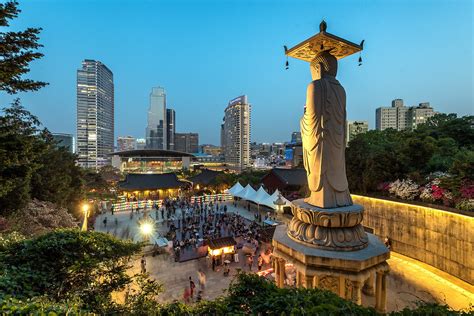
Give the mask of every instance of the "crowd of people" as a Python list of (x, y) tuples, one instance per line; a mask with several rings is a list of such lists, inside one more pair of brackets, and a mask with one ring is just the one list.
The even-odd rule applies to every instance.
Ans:
[[(205, 246), (206, 241), (222, 237), (242, 237), (246, 240), (258, 240), (260, 224), (250, 221), (238, 214), (228, 212), (228, 206), (218, 201), (212, 201), (208, 203), (191, 203), (185, 199), (178, 199), (176, 200), (165, 200), (162, 207), (156, 209), (154, 214), (157, 221), (161, 218), (164, 222), (167, 228), (165, 235), (169, 240), (172, 240), (176, 260), (178, 261), (183, 251), (194, 251), (201, 246)], [(180, 212), (176, 211), (180, 208)]]
[[(187, 198), (179, 198), (177, 199), (165, 199), (161, 204), (155, 203), (139, 203), (143, 208), (132, 208), (129, 215), (131, 222), (139, 222), (145, 218), (151, 219), (155, 223), (157, 232), (171, 242), (172, 248), (167, 248), (173, 256), (175, 261), (188, 260), (208, 255), (207, 263), (211, 271), (219, 271), (225, 276), (229, 276), (231, 271), (229, 261), (223, 258), (217, 259), (207, 254), (207, 241), (223, 237), (233, 237), (236, 241), (235, 250), (242, 249), (239, 254), (244, 256), (239, 265), (233, 266), (237, 269), (242, 268), (251, 271), (261, 270), (264, 264), (269, 263), (271, 249), (259, 249), (261, 238), (262, 221), (271, 217), (267, 213), (264, 217), (258, 212), (253, 212), (253, 220), (239, 214), (235, 210), (238, 206), (236, 201), (229, 203), (217, 200), (209, 201), (198, 201), (192, 202)], [(206, 279), (204, 272), (200, 268), (196, 280), (196, 285), (190, 276), (189, 282), (183, 294), (183, 298), (186, 302), (199, 301), (202, 297), (205, 289)], [(110, 225), (111, 229), (119, 224), (112, 208), (111, 215), (102, 217), (102, 226), (109, 231), (107, 216), (109, 216), (109, 221), (116, 225)], [(148, 271), (146, 256), (142, 256), (140, 260), (140, 269), (143, 274)], [(226, 259), (239, 263), (238, 252), (235, 256), (227, 256)], [(127, 223), (126, 229), (122, 229), (129, 237), (130, 227)], [(233, 204), (233, 210), (229, 211)], [(194, 258), (191, 254), (197, 254)]]

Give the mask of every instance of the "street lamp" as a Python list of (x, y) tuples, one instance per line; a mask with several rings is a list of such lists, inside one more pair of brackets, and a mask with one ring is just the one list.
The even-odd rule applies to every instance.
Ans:
[(84, 220), (82, 226), (81, 231), (87, 231), (87, 220), (89, 213), (88, 215), (89, 205), (86, 203), (85, 202), (82, 206), (82, 210), (84, 214)]
[(277, 207), (277, 217), (280, 219), (283, 213), (283, 205), (285, 205), (286, 204), (284, 200), (282, 198), (281, 193), (279, 193), (277, 200), (273, 202)]
[(154, 232), (154, 227), (153, 222), (146, 220), (140, 224), (139, 229), (140, 233), (142, 234), (144, 238), (143, 237), (144, 241), (146, 238), (149, 242), (150, 240), (150, 238)]

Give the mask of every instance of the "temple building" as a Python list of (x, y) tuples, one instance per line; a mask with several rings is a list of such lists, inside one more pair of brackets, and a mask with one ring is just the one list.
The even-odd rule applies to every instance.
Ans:
[(262, 182), (267, 190), (271, 192), (278, 190), (285, 196), (287, 196), (293, 193), (299, 191), (303, 187), (307, 185), (306, 173), (305, 169), (299, 168), (292, 169), (282, 168), (273, 168), (262, 178)]
[(151, 199), (156, 200), (171, 197), (177, 197), (182, 189), (189, 187), (189, 182), (179, 181), (175, 173), (165, 173), (163, 174), (127, 174), (125, 180), (118, 183), (118, 187), (121, 194), (128, 198), (143, 199)]
[(145, 149), (141, 150), (131, 150), (115, 152), (112, 155), (112, 165), (124, 173), (155, 173), (159, 174), (180, 171), (184, 169), (189, 169), (194, 158), (194, 155), (188, 153), (175, 151), (154, 149)]

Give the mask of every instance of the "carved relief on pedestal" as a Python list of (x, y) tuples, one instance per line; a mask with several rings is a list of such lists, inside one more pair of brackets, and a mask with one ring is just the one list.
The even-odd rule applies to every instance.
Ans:
[(336, 227), (352, 227), (361, 223), (363, 219), (363, 215), (364, 211), (362, 207), (358, 208), (354, 206), (350, 209), (339, 208), (338, 210), (330, 209), (327, 210), (314, 207), (310, 208), (306, 208), (295, 205), (292, 208), (292, 212), (295, 218), (296, 218), (302, 222), (318, 226), (338, 228)]
[(353, 282), (350, 280), (349, 279), (345, 279), (345, 289), (344, 294), (345, 292), (345, 298), (349, 300), (354, 300), (354, 289)]
[(321, 276), (319, 279), (319, 285), (318, 287), (322, 289), (328, 290), (338, 295), (339, 295), (339, 277), (338, 277), (326, 275), (325, 276)]
[(368, 243), (368, 237), (361, 224), (359, 224), (353, 227), (342, 227), (332, 228), (305, 223), (294, 217), (289, 224), (288, 229), (288, 235), (292, 238), (302, 242), (308, 243), (313, 246), (324, 249), (331, 250), (351, 251), (365, 248)]

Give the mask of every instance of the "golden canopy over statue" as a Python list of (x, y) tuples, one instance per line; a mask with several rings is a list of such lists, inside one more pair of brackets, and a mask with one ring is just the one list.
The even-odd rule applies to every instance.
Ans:
[(338, 59), (345, 57), (362, 50), (361, 46), (339, 38), (326, 32), (326, 24), (323, 20), (320, 26), (320, 33), (286, 51), (287, 55), (310, 62), (310, 68), (313, 81), (307, 87), (305, 111), (300, 123), (303, 146), (303, 162), (307, 172), (308, 184), (311, 195), (304, 201), (314, 206), (322, 208), (332, 208), (352, 205), (352, 200), (349, 192), (345, 165), (346, 123), (346, 96), (344, 88), (336, 79)]

